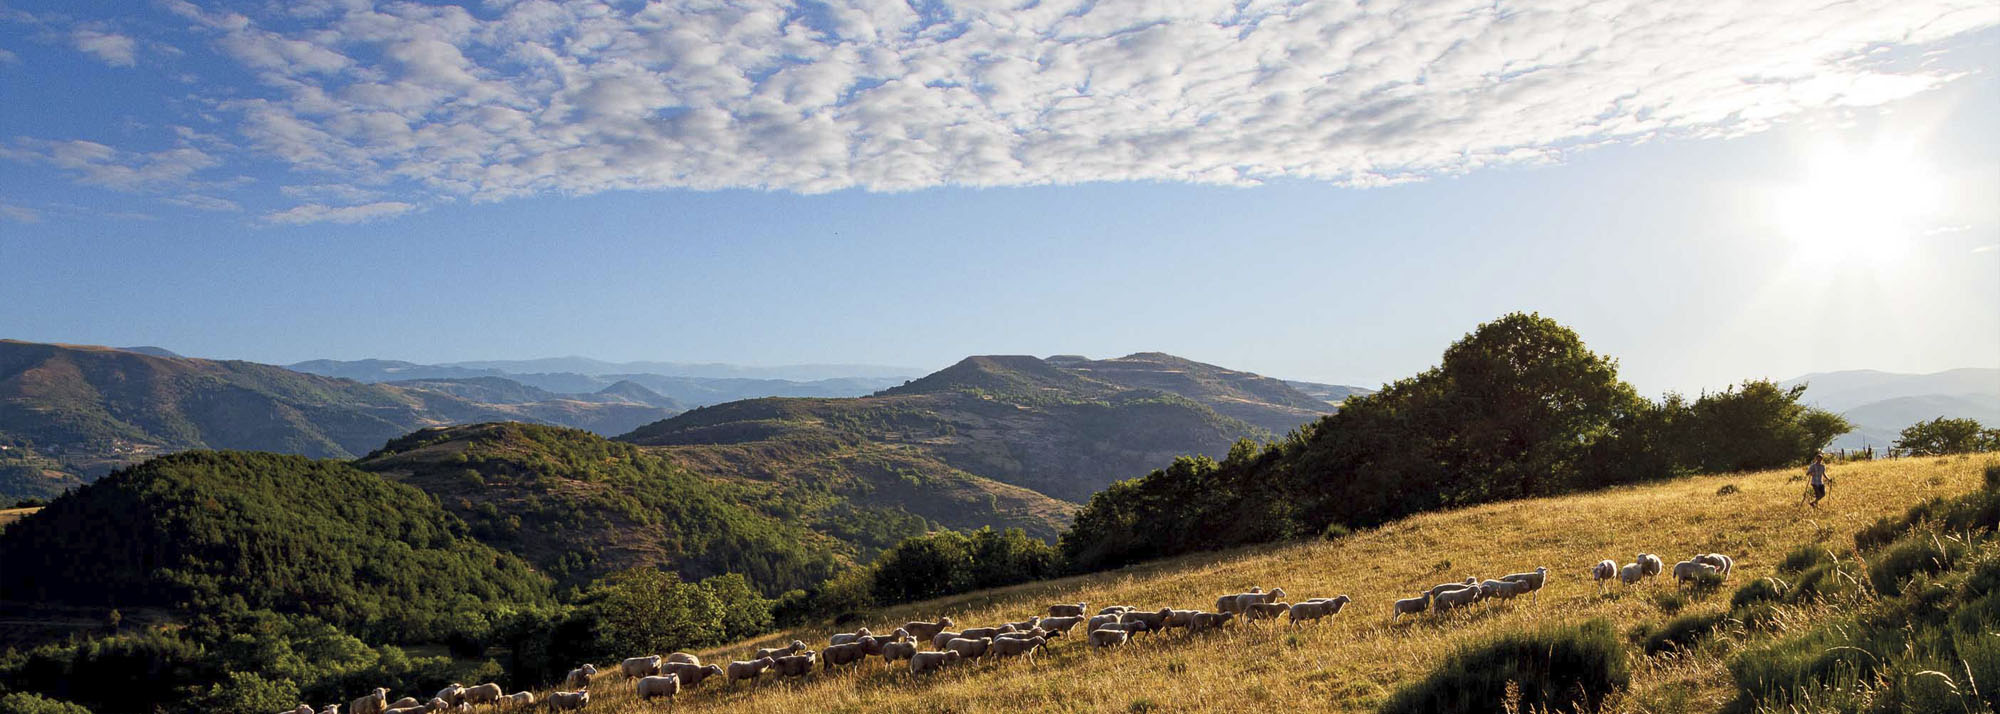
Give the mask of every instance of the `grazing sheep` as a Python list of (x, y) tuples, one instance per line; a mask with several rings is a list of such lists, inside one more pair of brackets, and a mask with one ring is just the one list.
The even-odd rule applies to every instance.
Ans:
[(1317, 599), (1303, 603), (1295, 604), (1288, 609), (1289, 626), (1296, 626), (1305, 621), (1315, 621), (1321, 618), (1337, 614), (1352, 599), (1345, 595), (1341, 595), (1331, 599)]
[(773, 668), (777, 675), (783, 677), (799, 677), (804, 676), (810, 672), (812, 667), (817, 661), (817, 651), (807, 650), (798, 654), (775, 658)]
[(596, 668), (592, 665), (586, 664), (581, 667), (571, 670), (564, 680), (564, 686), (581, 689), (588, 686), (591, 677), (596, 674)]
[(1113, 605), (1102, 608), (1097, 614), (1100, 615), (1120, 615), (1129, 611), (1135, 610), (1138, 608), (1128, 605)]
[(962, 655), (956, 651), (943, 651), (941, 652), (917, 652), (912, 655), (910, 668), (913, 675), (919, 675), (932, 671), (941, 670), (960, 661)]
[(1192, 634), (1211, 629), (1218, 629), (1229, 623), (1236, 613), (1230, 612), (1222, 613), (1197, 613), (1191, 620), (1187, 631)]
[(386, 711), (388, 702), (387, 697), (388, 689), (379, 687), (372, 693), (357, 699), (350, 703), (349, 708), (350, 714), (382, 714)]
[(490, 682), (465, 689), (463, 704), (490, 704), (497, 701), (503, 692), (499, 684)]
[(1035, 629), (1039, 624), (1042, 618), (1038, 616), (1034, 616), (1025, 621), (1020, 622), (1004, 623), (1008, 626), (1014, 631), (1026, 631)]
[(1121, 616), (1120, 623), (1143, 622), (1146, 626), (1146, 631), (1156, 631), (1164, 629), (1166, 620), (1173, 614), (1172, 608), (1163, 608), (1157, 612), (1128, 612)]
[(1636, 562), (1642, 566), (1644, 576), (1657, 576), (1662, 573), (1664, 565), (1661, 559), (1656, 555), (1645, 553), (1641, 553), (1636, 556)]
[(315, 713), (311, 706), (306, 704), (301, 704), (293, 710), (287, 710), (292, 714), (315, 714)]
[(918, 651), (918, 647), (912, 638), (905, 639), (883, 644), (881, 650), (881, 655), (886, 663), (891, 663), (898, 660), (911, 659)]
[(564, 710), (579, 709), (589, 704), (589, 693), (586, 689), (582, 691), (558, 691), (551, 694), (547, 700), (555, 710)]
[(982, 628), (970, 628), (960, 633), (960, 637), (969, 639), (978, 638), (991, 638), (996, 637), (1001, 634), (1015, 631), (1015, 628), (1010, 624), (1004, 624), (998, 627)]
[(769, 657), (776, 657), (794, 654), (805, 649), (805, 644), (798, 640), (794, 640), (786, 647), (757, 649), (752, 659), (761, 659)]
[(1099, 629), (1110, 629), (1121, 630), (1130, 633), (1135, 633), (1145, 632), (1150, 629), (1144, 621), (1133, 621), (1129, 622), (1109, 623), (1104, 625)]
[(384, 714), (423, 714), (428, 711), (427, 707), (422, 704), (418, 705), (403, 707), (392, 707), (384, 710)]
[(1264, 592), (1262, 588), (1254, 586), (1246, 592), (1226, 595), (1219, 597), (1216, 602), (1217, 612), (1235, 612), (1239, 602), (1243, 601), (1244, 596), (1260, 595)]
[(682, 663), (700, 665), (700, 660), (698, 656), (694, 654), (685, 652), (675, 652), (666, 657), (665, 662), (674, 663)]
[(427, 703), (427, 711), (432, 712), (441, 712), (453, 708), (453, 705), (441, 698), (434, 697), (431, 701)]
[(1605, 582), (1619, 575), (1619, 565), (1613, 560), (1603, 560), (1591, 568), (1590, 574), (1602, 594), (1605, 590)]
[(1395, 614), (1391, 621), (1399, 620), (1401, 615), (1421, 613), (1429, 609), (1433, 596), (1430, 592), (1426, 592), (1417, 597), (1396, 600), (1393, 604), (1393, 610)]
[(1628, 586), (1638, 583), (1646, 576), (1646, 564), (1642, 562), (1636, 562), (1621, 567), (1618, 572), (1618, 576), (1622, 583)]
[(1718, 569), (1705, 563), (1689, 560), (1679, 562), (1674, 565), (1672, 573), (1678, 584), (1683, 586), (1705, 574), (1718, 574)]
[(1252, 622), (1264, 619), (1269, 619), (1273, 620), (1289, 611), (1293, 604), (1284, 602), (1277, 602), (1273, 603), (1252, 603), (1245, 612), (1245, 622)]
[(958, 652), (964, 659), (978, 659), (984, 656), (994, 641), (991, 637), (982, 636), (978, 638), (957, 638), (947, 642), (943, 649)]
[(1533, 572), (1504, 575), (1498, 580), (1522, 582), (1529, 584), (1526, 592), (1532, 593), (1538, 603), (1539, 590), (1545, 585), (1548, 570), (1545, 566), (1536, 568)]
[(931, 645), (934, 650), (944, 650), (944, 643), (962, 636), (962, 633), (949, 631), (942, 631), (934, 635), (931, 639)]
[(1518, 595), (1529, 592), (1527, 583), (1519, 581), (1487, 580), (1480, 584), (1481, 593), (1478, 599), (1484, 599), (1490, 597), (1505, 599), (1510, 599)]
[(533, 704), (535, 700), (535, 696), (532, 692), (526, 691), (522, 691), (503, 697), (500, 703), (504, 706), (511, 707), (520, 707), (529, 706)]
[(1091, 617), (1086, 624), (1086, 631), (1093, 631), (1097, 629), (1101, 629), (1104, 625), (1116, 623), (1120, 622), (1124, 613), (1114, 613), (1112, 614), (1102, 614)]
[(1249, 607), (1255, 604), (1277, 602), (1281, 600), (1286, 593), (1282, 587), (1266, 592), (1254, 592), (1240, 595), (1234, 609), (1229, 611), (1241, 614), (1246, 614)]
[(914, 621), (906, 623), (902, 628), (911, 636), (920, 641), (930, 641), (939, 633), (956, 624), (948, 617), (941, 617), (937, 622), (928, 622)]
[(1445, 583), (1434, 586), (1426, 592), (1433, 597), (1443, 592), (1460, 589), (1468, 588), (1477, 585), (1478, 581), (1477, 577), (1467, 577), (1462, 581), (1449, 583)]
[(422, 704), (414, 697), (406, 696), (389, 704), (388, 708), (392, 709), (414, 707)]
[(1059, 617), (1081, 617), (1087, 607), (1087, 602), (1079, 602), (1074, 604), (1064, 604), (1050, 605), (1048, 609), (1048, 616), (1052, 618)]
[(829, 646), (820, 652), (820, 657), (823, 662), (823, 668), (829, 671), (838, 666), (857, 663), (866, 658), (869, 653), (862, 642), (850, 642), (842, 644)]
[(726, 671), (727, 675), (726, 684), (733, 685), (738, 680), (754, 680), (766, 670), (772, 667), (775, 663), (775, 658), (768, 656), (764, 656), (752, 660), (731, 662)]
[(837, 645), (853, 642), (860, 638), (872, 635), (868, 628), (862, 627), (855, 632), (835, 634), (830, 637), (830, 644)]
[(1080, 616), (1045, 617), (1039, 625), (1046, 631), (1065, 635), (1077, 625), (1083, 622), (1084, 618)]
[(1091, 630), (1088, 635), (1088, 641), (1091, 646), (1100, 648), (1118, 646), (1126, 643), (1130, 634), (1123, 630), (1109, 629)]
[(1481, 588), (1475, 587), (1442, 592), (1433, 597), (1433, 609), (1438, 612), (1444, 612), (1452, 609), (1463, 608), (1478, 600), (1481, 592)]
[(1048, 638), (1040, 636), (1021, 638), (1007, 638), (994, 641), (991, 650), (991, 654), (996, 657), (1011, 657), (1027, 654), (1032, 661), (1032, 654), (1034, 650), (1045, 647)]
[(1172, 610), (1164, 625), (1166, 629), (1179, 628), (1185, 628), (1189, 626), (1194, 616), (1201, 611), (1196, 610)]
[(1733, 568), (1733, 559), (1726, 555), (1719, 553), (1709, 553), (1695, 556), (1690, 560), (1710, 566), (1723, 576), (1728, 576)]
[(709, 677), (723, 674), (723, 669), (715, 664), (702, 665), (680, 662), (670, 662), (663, 664), (662, 669), (663, 674), (672, 674), (678, 677), (684, 687), (693, 688)]
[(669, 674), (662, 676), (648, 676), (638, 680), (636, 689), (638, 698), (642, 700), (647, 700), (657, 697), (664, 696), (670, 699), (680, 692), (681, 684), (677, 676)]
[(657, 654), (648, 656), (629, 658), (622, 661), (620, 667), (625, 677), (632, 678), (655, 675), (659, 672), (660, 664), (663, 658)]
[(1035, 637), (1041, 637), (1045, 639), (1051, 639), (1059, 635), (1039, 627), (1037, 627), (1029, 630), (1004, 633), (998, 636), (995, 640), (1014, 639), (1027, 639)]

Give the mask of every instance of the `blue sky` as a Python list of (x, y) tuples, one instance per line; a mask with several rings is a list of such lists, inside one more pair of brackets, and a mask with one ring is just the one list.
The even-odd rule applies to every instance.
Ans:
[(190, 354), (266, 361), (374, 357), (435, 361), (561, 355), (738, 363), (866, 362), (934, 369), (970, 353), (1115, 355), (1151, 349), (1280, 376), (1372, 385), (1428, 367), (1451, 339), (1508, 310), (1538, 310), (1576, 328), (1644, 391), (1699, 391), (1747, 378), (1855, 368), (1918, 371), (2000, 364), (2000, 63), (2000, 10), (1990, 3), (1852, 2), (1809, 13), (1777, 2), (1593, 10), (1445, 4), (1041, 5), (1017, 12), (964, 4), (741, 3), (724, 16), (698, 5), (479, 3), (460, 8), (397, 3), (130, 3), (92, 7), (0, 0), (0, 337), (68, 342), (161, 345)]

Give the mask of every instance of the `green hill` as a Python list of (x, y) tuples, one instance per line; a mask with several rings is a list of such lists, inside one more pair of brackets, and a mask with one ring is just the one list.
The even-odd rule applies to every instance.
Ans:
[(389, 442), (385, 447), (356, 462), (358, 467), (421, 489), (470, 526), (472, 534), (488, 544), (523, 557), (564, 584), (579, 584), (612, 571), (643, 566), (664, 567), (692, 580), (730, 572), (742, 573), (772, 594), (815, 584), (829, 575), (853, 548), (808, 529), (805, 522), (784, 517), (795, 512), (760, 484), (704, 479), (637, 447), (578, 430), (514, 423), (502, 423), (427, 429)]
[(620, 439), (654, 447), (700, 473), (744, 475), (793, 487), (820, 488), (870, 505), (902, 505), (914, 513), (951, 527), (1020, 527), (1041, 538), (1061, 530), (1074, 503), (1118, 479), (1132, 477), (1186, 453), (1223, 454), (1238, 438), (1270, 439), (1280, 425), (1288, 429), (1317, 416), (1316, 401), (1271, 379), (1156, 354), (1142, 354), (1116, 360), (1094, 361), (1071, 357), (977, 356), (901, 386), (866, 397), (845, 399), (759, 399), (706, 407), (636, 430)]
[(421, 638), (461, 614), (549, 601), (549, 582), (521, 561), (480, 543), (421, 490), (384, 480), (340, 462), (277, 454), (197, 451), (161, 457), (96, 481), (0, 531), (0, 600), (110, 607), (156, 607), (203, 613), (248, 608), (309, 615), (354, 630)]
[(619, 434), (673, 412), (640, 404), (551, 400), (504, 404), (479, 402), (439, 389), (368, 384), (305, 374), (270, 365), (161, 356), (109, 348), (0, 340), (0, 447), (0, 499), (46, 495), (158, 454), (191, 449), (238, 449), (293, 453), (315, 458), (346, 458), (371, 451), (387, 440), (425, 426), (501, 420), (539, 421)]

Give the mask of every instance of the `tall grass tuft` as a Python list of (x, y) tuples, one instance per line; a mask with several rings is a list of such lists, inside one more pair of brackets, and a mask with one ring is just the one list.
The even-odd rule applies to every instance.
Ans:
[(1580, 624), (1547, 625), (1538, 629), (1500, 633), (1476, 644), (1464, 646), (1445, 658), (1429, 675), (1397, 692), (1381, 710), (1386, 714), (1408, 713), (1493, 712), (1514, 701), (1525, 711), (1596, 712), (1606, 697), (1627, 687), (1631, 676), (1625, 650), (1609, 621), (1599, 617)]

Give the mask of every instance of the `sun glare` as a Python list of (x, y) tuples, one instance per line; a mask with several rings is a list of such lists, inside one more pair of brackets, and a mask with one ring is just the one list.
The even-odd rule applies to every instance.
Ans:
[(1796, 257), (1805, 264), (1820, 266), (1839, 264), (1877, 265), (1902, 257), (1938, 208), (1939, 194), (1937, 182), (1907, 147), (1881, 144), (1868, 147), (1826, 146), (1814, 152), (1800, 181), (1778, 193), (1776, 206), (1779, 229), (1793, 243)]

